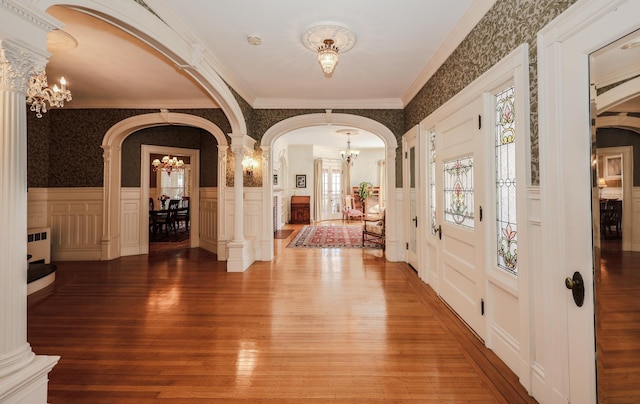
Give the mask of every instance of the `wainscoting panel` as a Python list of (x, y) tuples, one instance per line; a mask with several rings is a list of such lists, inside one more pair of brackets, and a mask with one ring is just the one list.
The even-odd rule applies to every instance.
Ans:
[[(529, 290), (534, 292), (530, 297), (531, 343), (533, 347), (530, 349), (531, 357), (529, 361), (531, 377), (529, 391), (534, 397), (545, 397), (549, 381), (546, 374), (546, 369), (549, 364), (549, 358), (544, 354), (550, 350), (545, 340), (546, 330), (550, 327), (549, 318), (541, 308), (545, 307), (544, 301), (549, 298), (542, 292), (545, 290), (544, 271), (540, 270), (542, 266), (542, 255), (538, 253), (528, 254), (529, 282)], [(528, 212), (528, 221), (527, 225), (528, 239), (527, 249), (532, 252), (540, 252), (543, 234), (543, 229), (541, 219), (541, 196), (539, 187), (530, 187), (527, 192)]]
[[(257, 257), (261, 257), (261, 251), (258, 250), (262, 244), (261, 238), (262, 220), (262, 187), (253, 187), (251, 188), (244, 188), (244, 208), (243, 231), (243, 235), (245, 239), (251, 239), (256, 250), (253, 254)], [(233, 239), (234, 235), (235, 206), (233, 190), (231, 188), (230, 192), (226, 192), (225, 210), (226, 214), (226, 220), (225, 227), (229, 240)], [(273, 219), (269, 217), (263, 219), (271, 221)]]
[(140, 227), (141, 219), (140, 215), (141, 209), (140, 203), (141, 193), (141, 188), (121, 188), (121, 226), (120, 224), (121, 235), (120, 239), (121, 243), (121, 256), (138, 255), (142, 253), (141, 248), (141, 240)]
[[(633, 187), (632, 194), (632, 217), (630, 221), (632, 224), (630, 229), (623, 228), (623, 235), (625, 231), (631, 231), (631, 238), (632, 236), (631, 245), (631, 251), (640, 251), (640, 187)], [(629, 221), (625, 221), (625, 223), (629, 223)]]
[(28, 207), (27, 211), (28, 219), (28, 228), (48, 227), (49, 224), (48, 219), (48, 189), (44, 188), (29, 188), (27, 195), (27, 199)]
[(200, 247), (214, 253), (218, 253), (218, 260), (226, 260), (224, 246), (220, 251), (219, 246), (220, 236), (218, 233), (219, 218), (218, 217), (218, 192), (217, 188), (200, 188)]
[(48, 207), (50, 224), (52, 235), (52, 260), (101, 260), (102, 215), (102, 204), (103, 193), (102, 188), (56, 188), (48, 190)]

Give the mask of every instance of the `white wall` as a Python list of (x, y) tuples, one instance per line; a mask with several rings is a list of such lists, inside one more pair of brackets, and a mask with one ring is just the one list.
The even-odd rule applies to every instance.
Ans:
[(360, 153), (354, 164), (351, 168), (351, 186), (358, 186), (361, 182), (366, 181), (370, 182), (374, 186), (380, 186), (380, 176), (378, 164), (378, 160), (385, 160), (385, 148), (377, 148), (375, 149), (360, 149)]

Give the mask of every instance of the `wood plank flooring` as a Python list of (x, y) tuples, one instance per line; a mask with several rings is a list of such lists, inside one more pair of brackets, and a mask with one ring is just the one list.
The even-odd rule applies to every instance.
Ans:
[(276, 258), (270, 262), (257, 262), (244, 273), (227, 273), (214, 254), (198, 249), (162, 250), (146, 256), (125, 257), (107, 262), (59, 262), (55, 286), (28, 297), (28, 339), (37, 354), (61, 355), (61, 360), (50, 374), (49, 403), (67, 403), (386, 403), (534, 403), (514, 375), (496, 356), (482, 345), (407, 264), (386, 262), (378, 249), (285, 249), (295, 232), (286, 239), (276, 240)]
[(600, 257), (600, 267), (596, 266), (595, 279), (596, 287), (596, 324), (598, 397), (600, 403), (640, 403), (640, 313), (638, 301), (640, 294), (640, 252), (622, 252), (621, 241), (602, 241), (602, 250), (596, 250), (596, 260)]

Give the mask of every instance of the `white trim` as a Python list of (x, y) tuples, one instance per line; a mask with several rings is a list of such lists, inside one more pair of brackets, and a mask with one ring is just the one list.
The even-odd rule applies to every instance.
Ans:
[(42, 0), (33, 6), (41, 10), (45, 10), (54, 5), (65, 7), (92, 16), (112, 25), (132, 35), (151, 47), (167, 58), (202, 87), (222, 109), (228, 119), (233, 133), (247, 133), (245, 118), (240, 107), (231, 90), (226, 83), (219, 75), (220, 65), (216, 60), (213, 52), (206, 52), (203, 43), (187, 24), (179, 20), (163, 0), (146, 0), (147, 4), (160, 18), (131, 0), (70, 0), (62, 2), (58, 0)]
[[(274, 157), (272, 153), (273, 144), (279, 138), (292, 130), (310, 126), (333, 124), (353, 127), (366, 130), (379, 136), (385, 144), (387, 165), (387, 193), (386, 198), (388, 202), (387, 211), (387, 217), (392, 218), (396, 217), (396, 198), (391, 198), (396, 189), (396, 149), (398, 145), (395, 136), (391, 130), (382, 124), (369, 118), (360, 116), (340, 113), (332, 113), (330, 109), (323, 114), (319, 113), (301, 115), (280, 121), (267, 130), (263, 136), (260, 144), (264, 151), (263, 156), (263, 182), (262, 186), (264, 203), (263, 208), (262, 239), (263, 247), (261, 260), (267, 261), (273, 259), (273, 237), (272, 222), (273, 200), (273, 191), (272, 172)], [(393, 226), (388, 226), (386, 236), (386, 250), (385, 257), (390, 261), (398, 261), (401, 254), (398, 248), (397, 237), (397, 229)]]
[(264, 98), (256, 98), (253, 104), (253, 108), (258, 109), (287, 109), (291, 108), (300, 109), (325, 109), (329, 108), (336, 109), (402, 109), (404, 105), (401, 99), (397, 98), (375, 99), (369, 99), (365, 100), (359, 99), (353, 99), (349, 100), (341, 99), (323, 99), (319, 100), (309, 99), (286, 99)]
[[(121, 213), (120, 205), (121, 185), (121, 146), (125, 138), (136, 131), (144, 128), (165, 125), (180, 125), (197, 127), (206, 130), (214, 136), (219, 145), (226, 146), (227, 142), (223, 132), (213, 123), (203, 118), (192, 115), (180, 113), (172, 113), (164, 110), (158, 113), (142, 114), (122, 120), (111, 127), (105, 135), (101, 146), (104, 151), (104, 176), (103, 211), (102, 260), (109, 260), (121, 256), (121, 242), (120, 235)], [(225, 185), (219, 183), (220, 197), (224, 199)], [(218, 172), (218, 182), (225, 178), (226, 172)], [(148, 204), (143, 199), (143, 207)], [(223, 218), (222, 211), (218, 217)], [(195, 212), (191, 211), (192, 219)], [(225, 234), (219, 230), (218, 234)], [(221, 222), (219, 226), (225, 226)], [(141, 182), (145, 179), (143, 175)]]
[(200, 247), (199, 239), (200, 229), (199, 212), (200, 214), (200, 192), (199, 188), (200, 168), (200, 150), (141, 144), (141, 162), (140, 173), (141, 177), (140, 200), (140, 235), (139, 254), (148, 254), (149, 248), (149, 202), (148, 204), (150, 183), (149, 171), (151, 167), (150, 154), (157, 154), (188, 156), (190, 159), (190, 164), (192, 172), (192, 179), (190, 199), (189, 203), (190, 217), (190, 248)]
[[(639, 28), (640, 2), (629, 0), (580, 0), (538, 33), (539, 116), (540, 120), (539, 131), (541, 181), (541, 218), (544, 226), (550, 226), (541, 242), (540, 250), (545, 252), (542, 256), (542, 283), (536, 286), (543, 292), (541, 315), (548, 319), (542, 337), (545, 341), (545, 352), (549, 381), (541, 395), (555, 402), (596, 403), (596, 395), (593, 284), (592, 217), (591, 202), (592, 182), (591, 163), (591, 135), (589, 103), (589, 54)], [(583, 307), (577, 308), (562, 281), (565, 276), (571, 276), (574, 271), (581, 271), (585, 285), (585, 301)]]
[[(490, 207), (495, 205), (495, 173), (493, 161), (495, 142), (495, 94), (512, 84), (516, 92), (515, 107), (518, 142), (516, 142), (518, 187), (517, 196), (517, 222), (520, 229), (526, 229), (528, 217), (528, 188), (530, 181), (530, 150), (529, 49), (526, 43), (517, 48), (477, 79), (426, 118), (420, 124), (422, 133), (427, 134), (441, 121), (450, 116), (481, 95), (484, 97), (484, 104), (482, 129), (485, 140), (486, 169), (488, 170), (483, 183), (478, 183), (477, 187), (493, 190), (486, 197), (485, 203), (486, 231), (483, 235), (489, 242), (489, 251), (494, 251), (496, 238), (495, 213)], [(488, 254), (484, 263), (486, 270), (486, 284), (485, 293), (488, 316), (487, 326), (489, 330), (503, 329), (503, 333), (487, 333), (486, 346), (491, 349), (501, 349), (497, 353), (511, 368), (518, 377), (523, 386), (529, 391), (531, 387), (531, 372), (529, 364), (531, 360), (531, 345), (533, 341), (530, 319), (535, 316), (530, 294), (532, 283), (528, 258), (529, 242), (526, 231), (518, 231), (518, 275), (515, 276), (495, 267), (495, 254)], [(505, 317), (497, 318), (493, 315), (497, 310), (494, 304), (492, 288), (496, 288), (513, 298), (517, 305), (517, 326), (508, 327), (491, 321), (512, 321)], [(505, 336), (506, 330), (515, 328), (514, 335)], [(438, 292), (438, 283), (431, 286)], [(427, 197), (428, 192), (422, 192), (423, 197)], [(428, 201), (424, 206), (429, 206)]]

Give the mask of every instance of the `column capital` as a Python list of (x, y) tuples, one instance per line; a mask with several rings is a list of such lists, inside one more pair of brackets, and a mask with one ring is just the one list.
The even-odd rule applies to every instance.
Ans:
[(224, 145), (218, 145), (218, 161), (226, 160), (229, 147), (230, 146)]
[(32, 50), (17, 41), (4, 39), (0, 41), (0, 88), (8, 90), (21, 92), (26, 94), (30, 77), (43, 71), (48, 61), (43, 55)]

